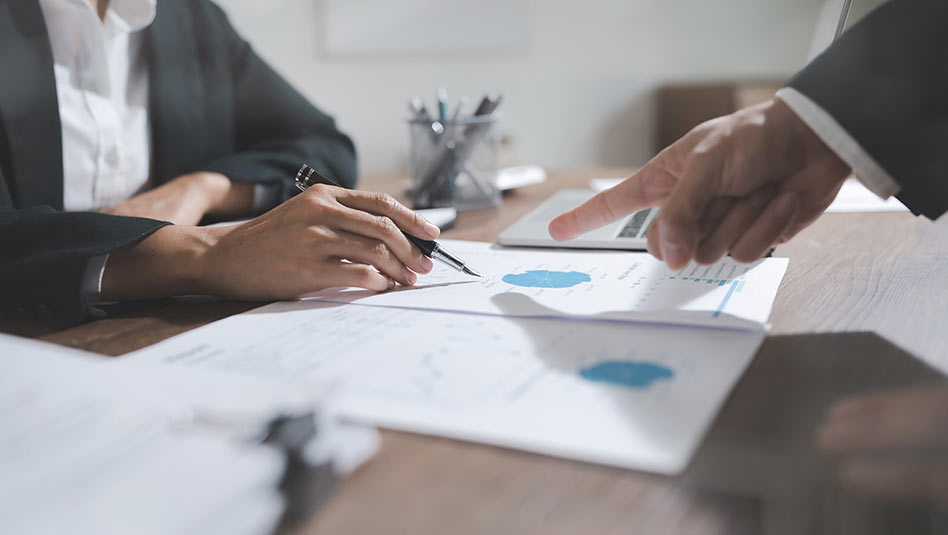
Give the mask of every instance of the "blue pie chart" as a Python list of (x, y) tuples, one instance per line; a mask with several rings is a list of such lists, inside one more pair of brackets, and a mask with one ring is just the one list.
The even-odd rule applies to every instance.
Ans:
[(579, 375), (584, 379), (594, 382), (600, 382), (633, 389), (642, 389), (646, 388), (656, 381), (663, 380), (671, 380), (674, 376), (674, 371), (664, 366), (647, 362), (621, 361), (605, 361), (579, 371)]
[(529, 270), (521, 273), (513, 273), (505, 275), (502, 279), (506, 283), (521, 287), (536, 288), (569, 288), (585, 282), (590, 282), (591, 278), (589, 274), (576, 271)]

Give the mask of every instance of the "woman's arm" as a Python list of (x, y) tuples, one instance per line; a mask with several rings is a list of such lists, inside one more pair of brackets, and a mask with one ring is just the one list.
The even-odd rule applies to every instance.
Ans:
[(396, 283), (410, 285), (416, 283), (416, 273), (428, 273), (433, 265), (406, 239), (401, 230), (431, 240), (439, 234), (438, 228), (384, 194), (351, 191), (331, 186), (318, 185), (246, 224), (230, 227), (169, 226), (161, 229), (135, 244), (111, 253), (102, 281), (102, 298), (106, 300), (144, 299), (186, 294), (214, 294), (236, 299), (257, 300), (293, 299), (328, 287), (353, 286), (379, 291), (391, 288)]

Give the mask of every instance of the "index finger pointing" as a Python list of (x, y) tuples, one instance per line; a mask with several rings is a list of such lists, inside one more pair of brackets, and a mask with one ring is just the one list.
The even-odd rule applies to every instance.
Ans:
[(341, 190), (336, 195), (336, 200), (347, 207), (378, 215), (387, 217), (393, 221), (397, 227), (407, 233), (420, 238), (427, 239), (437, 238), (440, 233), (440, 229), (419, 214), (407, 208), (389, 195), (383, 193), (367, 192), (348, 190)]
[(615, 221), (631, 213), (657, 204), (669, 193), (676, 179), (651, 161), (641, 169), (614, 187), (599, 193), (578, 207), (554, 218), (549, 225), (549, 233), (556, 241), (565, 241)]

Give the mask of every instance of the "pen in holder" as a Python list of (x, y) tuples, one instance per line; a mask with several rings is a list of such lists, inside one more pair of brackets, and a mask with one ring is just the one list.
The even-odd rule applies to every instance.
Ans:
[(454, 207), (459, 211), (493, 208), (499, 206), (501, 198), (496, 183), (498, 168), (498, 140), (495, 130), (498, 114), (492, 113), (451, 119), (440, 121), (417, 117), (409, 121), (411, 144), (412, 195), (414, 208)]

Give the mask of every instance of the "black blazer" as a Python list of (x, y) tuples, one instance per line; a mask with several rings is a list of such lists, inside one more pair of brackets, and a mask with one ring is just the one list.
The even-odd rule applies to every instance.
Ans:
[[(220, 172), (234, 180), (279, 185), (283, 200), (294, 193), (292, 178), (304, 161), (351, 187), (355, 181), (355, 153), (350, 139), (336, 129), (333, 119), (322, 113), (270, 69), (236, 33), (221, 10), (208, 0), (160, 0), (153, 24), (144, 31), (150, 70), (151, 172), (156, 185), (197, 170)], [(51, 49), (43, 16), (37, 0), (0, 0), (0, 318), (45, 321), (59, 326), (79, 322), (93, 313), (80, 291), (81, 276), (89, 259), (135, 242), (168, 223), (158, 221), (85, 212), (63, 213), (62, 141)]]
[(890, 0), (860, 21), (788, 83), (824, 109), (850, 134), (901, 187), (897, 197), (915, 213), (935, 219), (948, 210), (948, 0)]

